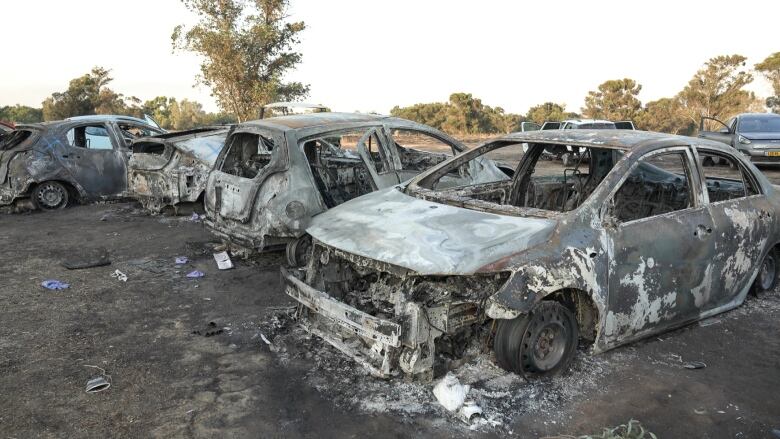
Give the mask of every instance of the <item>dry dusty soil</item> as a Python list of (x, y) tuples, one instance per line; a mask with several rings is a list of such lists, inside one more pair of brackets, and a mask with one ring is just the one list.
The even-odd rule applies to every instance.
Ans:
[[(547, 382), (528, 383), (495, 367), (489, 353), (475, 351), (474, 356), (454, 373), (473, 388), (471, 395), (485, 410), (485, 421), (471, 428), (448, 414), (433, 398), (430, 385), (374, 379), (330, 348), (301, 332), (290, 320), (287, 297), (282, 293), (278, 270), (281, 254), (267, 254), (248, 260), (235, 258), (236, 269), (218, 272), (211, 254), (216, 243), (200, 223), (188, 219), (149, 216), (130, 203), (72, 207), (58, 212), (0, 215), (0, 438), (303, 437), (531, 437), (558, 434), (586, 434), (636, 418), (661, 438), (767, 438), (780, 426), (780, 292), (752, 300), (738, 309), (686, 328), (596, 356), (579, 355), (570, 373)], [(67, 271), (60, 262), (102, 246), (109, 250), (112, 265)], [(100, 393), (85, 393), (87, 380), (103, 374), (112, 386)], [(69, 289), (54, 291), (41, 288), (42, 280), (57, 279), (70, 283)], [(691, 360), (705, 363), (707, 367), (691, 371), (682, 366)], [(189, 279), (184, 275), (196, 269), (206, 273), (202, 279)], [(110, 276), (117, 269), (129, 276), (125, 283)], [(176, 256), (187, 256), (191, 261), (182, 266), (173, 265)]]

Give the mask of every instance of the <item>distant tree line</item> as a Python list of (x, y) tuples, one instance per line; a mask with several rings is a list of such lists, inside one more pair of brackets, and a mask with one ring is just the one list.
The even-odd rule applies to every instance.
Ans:
[(44, 100), (41, 109), (20, 105), (0, 107), (0, 120), (6, 120), (18, 123), (30, 123), (63, 119), (74, 116), (104, 114), (116, 114), (140, 117), (147, 114), (154, 118), (163, 128), (174, 130), (183, 130), (202, 125), (232, 123), (237, 120), (234, 116), (222, 113), (209, 113), (204, 111), (200, 103), (185, 99), (178, 102), (174, 97), (159, 96), (144, 102), (135, 97), (127, 97), (110, 89), (107, 85), (114, 79), (110, 77), (110, 71), (101, 67), (94, 67), (91, 72), (70, 81), (68, 88), (62, 92), (56, 92)]
[(531, 121), (540, 124), (546, 121), (556, 121), (580, 117), (616, 120), (632, 120), (639, 129), (689, 135), (695, 133), (702, 115), (724, 120), (738, 113), (752, 111), (763, 112), (765, 106), (780, 114), (780, 52), (776, 52), (754, 67), (755, 71), (763, 75), (772, 85), (774, 95), (764, 100), (757, 98), (754, 93), (744, 89), (755, 78), (746, 66), (746, 57), (739, 55), (728, 55), (711, 58), (694, 75), (683, 89), (673, 97), (666, 97), (643, 104), (638, 96), (642, 88), (641, 84), (630, 78), (607, 80), (585, 96), (585, 104), (580, 113), (567, 112), (564, 104), (548, 102), (531, 107), (525, 115), (505, 113), (503, 109), (482, 104), (481, 100), (466, 93), (453, 93), (447, 103), (431, 103), (417, 104), (407, 107), (394, 107), (391, 111), (392, 115), (414, 120), (456, 134), (493, 133), (505, 133), (518, 130), (522, 121)]

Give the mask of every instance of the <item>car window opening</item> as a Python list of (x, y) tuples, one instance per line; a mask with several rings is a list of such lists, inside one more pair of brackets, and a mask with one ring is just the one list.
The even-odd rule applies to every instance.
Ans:
[[(328, 133), (303, 141), (301, 146), (310, 168), (317, 188), (328, 208), (332, 207), (372, 191), (368, 170), (363, 162), (354, 150), (354, 141), (361, 136), (360, 132), (350, 131), (341, 133)], [(342, 149), (342, 144), (348, 147)]]
[(273, 140), (257, 134), (249, 133), (237, 133), (232, 136), (230, 143), (229, 149), (223, 161), (221, 170), (229, 174), (245, 178), (255, 178), (263, 168), (269, 165), (272, 159), (275, 146)]
[[(481, 164), (482, 156), (500, 157), (514, 163), (518, 158), (504, 157), (499, 150), (506, 149), (517, 155), (522, 154), (522, 149), (518, 147), (518, 143), (514, 142), (492, 148), (460, 166), (440, 170), (439, 177), (432, 181), (420, 181), (420, 187), (433, 189), (435, 194), (445, 200), (455, 201), (458, 205), (481, 209), (493, 209), (509, 213), (533, 215), (533, 211), (567, 212), (577, 208), (585, 201), (619, 160), (620, 154), (617, 150), (602, 148), (575, 148), (578, 158), (569, 166), (564, 166), (559, 162), (550, 159), (558, 148), (572, 148), (565, 145), (530, 145), (527, 153), (523, 155), (516, 173), (512, 178), (495, 178), (472, 185), (451, 187), (446, 189), (441, 189), (437, 187), (440, 180), (454, 169), (461, 174), (475, 173)], [(513, 212), (506, 211), (505, 207), (515, 208)]]

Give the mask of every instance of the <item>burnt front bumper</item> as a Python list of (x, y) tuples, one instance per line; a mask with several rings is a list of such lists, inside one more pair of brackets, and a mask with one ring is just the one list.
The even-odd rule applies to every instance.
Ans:
[(393, 362), (400, 352), (401, 346), (401, 325), (385, 319), (377, 318), (333, 298), (326, 293), (315, 289), (303, 282), (283, 267), (281, 271), (285, 286), (285, 292), (302, 306), (301, 324), (307, 331), (321, 338), (368, 369), (373, 375), (383, 378), (392, 376)]

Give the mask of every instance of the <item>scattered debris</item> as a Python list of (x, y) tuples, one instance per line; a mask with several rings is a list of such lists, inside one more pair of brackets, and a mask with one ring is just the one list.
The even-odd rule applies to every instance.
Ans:
[(699, 361), (690, 361), (692, 362), (687, 362), (683, 364), (684, 368), (693, 370), (696, 369), (702, 369), (706, 367), (706, 363)]
[(186, 275), (187, 278), (200, 278), (204, 276), (205, 275), (203, 272), (198, 270), (194, 270)]
[(45, 288), (51, 290), (59, 290), (66, 289), (70, 287), (70, 284), (68, 283), (57, 280), (45, 280), (40, 284)]
[(111, 384), (104, 377), (100, 376), (87, 381), (86, 390), (87, 393), (96, 393), (105, 390), (109, 388)]
[(119, 270), (117, 268), (111, 275), (111, 277), (116, 279), (122, 282), (127, 282), (128, 278), (128, 276)]
[(191, 333), (197, 335), (202, 335), (205, 337), (209, 337), (213, 336), (218, 335), (224, 332), (224, 330), (222, 327), (218, 327), (215, 322), (211, 321), (206, 326), (203, 330), (195, 330)]
[(215, 252), (213, 256), (216, 262), (219, 269), (224, 270), (235, 268), (226, 250), (221, 252), (217, 253)]
[(264, 342), (269, 346), (271, 346), (271, 342), (268, 340), (264, 334), (260, 333), (260, 336), (263, 341)]
[(198, 213), (194, 212), (193, 212), (191, 216), (189, 218), (190, 221), (195, 222), (199, 222), (201, 218), (201, 217)]
[(639, 421), (631, 419), (628, 423), (611, 428), (606, 428), (599, 434), (592, 435), (574, 436), (569, 435), (549, 436), (541, 439), (654, 439), (658, 438), (655, 434), (645, 429)]
[(64, 267), (71, 270), (89, 268), (110, 265), (111, 261), (109, 257), (109, 253), (107, 249), (103, 247), (97, 247), (99, 248), (81, 250), (78, 252), (73, 252), (60, 264)]
[(179, 256), (175, 258), (175, 265), (182, 265), (188, 263), (189, 260), (188, 257), (184, 256)]
[(98, 366), (90, 365), (84, 365), (85, 367), (92, 368), (100, 370), (102, 375), (92, 378), (88, 380), (85, 389), (87, 393), (96, 393), (108, 389), (111, 385), (111, 375), (106, 374), (106, 370)]
[(443, 379), (434, 387), (433, 392), (439, 403), (449, 411), (453, 412), (459, 409), (463, 404), (470, 389), (470, 386), (461, 384), (456, 376), (451, 373), (447, 373)]

